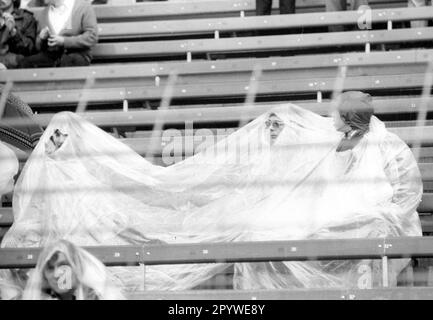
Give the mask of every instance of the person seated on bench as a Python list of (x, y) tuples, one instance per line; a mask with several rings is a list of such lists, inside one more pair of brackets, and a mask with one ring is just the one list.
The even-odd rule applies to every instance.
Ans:
[[(169, 243), (187, 243), (253, 241), (268, 241), (415, 236), (421, 235), (421, 226), (416, 210), (422, 195), (422, 184), (417, 164), (410, 150), (399, 138), (387, 131), (383, 123), (372, 115), (371, 99), (361, 93), (346, 93), (339, 109), (347, 127), (337, 125), (338, 132), (331, 117), (324, 117), (292, 104), (276, 106), (232, 134), (188, 158), (169, 167), (153, 165), (120, 141), (76, 114), (63, 111), (53, 117), (19, 178), (14, 196), (14, 224), (2, 240), (2, 247), (37, 247), (59, 239), (67, 239), (81, 246), (153, 244), (155, 239)], [(358, 287), (359, 271), (372, 269), (371, 282), (365, 286), (376, 285), (381, 273), (371, 261), (332, 261), (235, 263), (234, 288), (239, 289), (284, 288), (325, 288)], [(146, 290), (192, 289), (232, 265), (228, 263), (151, 266), (146, 268)], [(128, 290), (138, 290), (143, 282), (143, 270), (139, 267), (115, 267), (113, 272)], [(389, 261), (391, 282), (408, 261)], [(12, 277), (2, 271), (3, 280)], [(358, 112), (362, 106), (366, 111)]]
[[(371, 95), (358, 91), (343, 92), (336, 100), (337, 106), (332, 115), (336, 129), (343, 135), (337, 146), (333, 162), (328, 168), (333, 174), (334, 188), (329, 188), (320, 205), (324, 211), (329, 210), (332, 215), (327, 227), (318, 229), (311, 238), (319, 239), (333, 237), (332, 233), (354, 238), (365, 237), (381, 237), (422, 236), (421, 224), (417, 211), (423, 192), (423, 185), (418, 165), (409, 147), (396, 135), (386, 130), (385, 126), (373, 115), (374, 111)], [(366, 260), (359, 263), (355, 268), (342, 265), (341, 270), (347, 269), (357, 287), (362, 289), (380, 286), (382, 282), (380, 262), (372, 260)], [(391, 261), (390, 284), (396, 286), (398, 274), (407, 264), (409, 259), (395, 259)], [(324, 270), (335, 268), (335, 263), (327, 261), (318, 263)], [(362, 203), (372, 203), (371, 209), (355, 210), (363, 207)], [(332, 193), (339, 196), (333, 198)]]
[[(383, 165), (383, 170), (390, 185), (393, 191), (391, 200), (396, 210), (403, 208), (410, 210), (416, 210), (422, 195), (422, 184), (421, 175), (416, 161), (410, 149), (405, 142), (401, 140), (398, 136), (386, 130), (384, 126), (377, 118), (373, 116), (373, 110), (371, 95), (358, 91), (349, 91), (340, 95), (337, 101), (337, 110), (333, 113), (334, 123), (338, 131), (344, 134), (337, 148), (337, 155), (348, 161), (349, 166), (347, 170), (354, 170), (353, 166), (360, 160), (356, 155), (364, 145), (376, 135), (378, 140), (377, 142)], [(420, 233), (418, 215), (414, 215), (413, 225), (415, 233)]]
[(30, 271), (30, 275), (26, 286), (23, 293), (23, 300), (115, 300), (124, 299), (123, 295), (117, 286), (115, 281), (103, 263), (87, 251), (66, 240), (60, 240), (45, 247), (40, 254), (37, 264), (34, 270)]
[(3, 0), (0, 7), (0, 68), (17, 68), (21, 60), (24, 56), (28, 56), (34, 53), (35, 47), (37, 24), (36, 20), (31, 12), (24, 9), (20, 9), (20, 0)]
[(41, 14), (38, 19), (38, 35), (36, 43), (37, 47), (40, 52), (34, 55), (24, 58), (20, 64), (20, 68), (53, 67), (82, 66), (90, 65), (92, 58), (91, 49), (98, 41), (96, 16), (92, 6), (87, 2), (83, 0), (46, 0), (48, 5)]
[(13, 151), (8, 147), (0, 141), (0, 199), (2, 195), (3, 195), (12, 191), (14, 187), (14, 176), (18, 173), (19, 167), (19, 163), (17, 157)]

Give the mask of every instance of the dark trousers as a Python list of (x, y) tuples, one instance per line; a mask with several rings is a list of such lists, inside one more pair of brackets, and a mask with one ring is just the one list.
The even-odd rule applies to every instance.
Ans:
[[(325, 1), (326, 11), (328, 12), (337, 11), (354, 10), (358, 10), (359, 7), (364, 5), (367, 6), (368, 4), (368, 0), (350, 0), (349, 3), (350, 4), (349, 8), (347, 8), (347, 0), (327, 0)], [(333, 26), (329, 26), (328, 28), (330, 32), (339, 32), (353, 29), (346, 26), (340, 25), (337, 25)]]
[[(256, 15), (269, 15), (271, 14), (272, 6), (272, 0), (256, 0)], [(279, 4), (280, 14), (288, 14), (295, 13), (295, 0), (279, 0)]]
[[(347, 6), (347, 0), (327, 0), (325, 1), (326, 11), (343, 11), (348, 9)], [(368, 6), (368, 0), (350, 0), (349, 6), (350, 4), (349, 10), (357, 10), (360, 6), (364, 5)]]
[(7, 69), (17, 68), (19, 65), (20, 61), (24, 58), (22, 55), (18, 55), (13, 53), (7, 53), (3, 55), (0, 55), (0, 63), (4, 64)]
[(90, 65), (90, 61), (82, 54), (78, 52), (68, 53), (52, 53), (47, 51), (43, 51), (34, 55), (23, 58), (20, 63), (20, 68), (29, 68), (52, 67), (59, 67), (82, 66), (86, 66)]

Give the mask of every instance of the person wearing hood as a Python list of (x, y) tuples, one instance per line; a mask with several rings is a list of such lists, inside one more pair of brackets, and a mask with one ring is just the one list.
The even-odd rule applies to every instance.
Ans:
[(87, 251), (66, 240), (60, 240), (45, 247), (42, 251), (40, 255), (35, 269), (31, 271), (27, 284), (24, 290), (23, 297), (24, 300), (114, 300), (125, 299), (123, 295), (103, 263)]

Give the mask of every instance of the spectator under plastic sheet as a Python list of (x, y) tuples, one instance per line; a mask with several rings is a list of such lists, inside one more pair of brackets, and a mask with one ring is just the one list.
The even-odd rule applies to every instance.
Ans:
[[(6, 102), (3, 114), (0, 119), (0, 140), (8, 143), (26, 152), (32, 151), (38, 142), (43, 132), (43, 130), (36, 122), (32, 120), (33, 116), (33, 111), (27, 104), (13, 94), (9, 93)], [(22, 120), (24, 124), (15, 123), (13, 122)], [(8, 120), (13, 121), (12, 124), (8, 124)], [(3, 91), (3, 87), (0, 90)]]
[(36, 268), (32, 271), (23, 295), (23, 300), (115, 300), (124, 299), (120, 289), (115, 284), (109, 272), (102, 262), (87, 251), (65, 240), (61, 240), (51, 244), (42, 250), (37, 263)]
[[(75, 114), (66, 112), (54, 116), (19, 178), (13, 201), (15, 222), (4, 238), (2, 247), (36, 247), (57, 239), (67, 239), (79, 245), (103, 245), (152, 244), (157, 240), (172, 243), (222, 242), (420, 236), (422, 227), (416, 210), (422, 195), (422, 183), (416, 161), (405, 143), (388, 131), (380, 120), (372, 115), (367, 129), (354, 146), (343, 152), (337, 152), (340, 141), (358, 136), (336, 131), (333, 121), (291, 104), (286, 104), (274, 108), (219, 142), (188, 159), (166, 168), (153, 165), (108, 134)], [(381, 280), (380, 262), (368, 260), (335, 260), (331, 261), (236, 263), (233, 284), (236, 289), (285, 288), (359, 288), (360, 270), (370, 272), (369, 281), (365, 287), (376, 286)], [(112, 271), (128, 290), (149, 289), (188, 289), (196, 286), (233, 265), (229, 263), (147, 266), (145, 284), (142, 269), (138, 267), (112, 267)], [(402, 259), (390, 261), (390, 285), (395, 284), (397, 275), (409, 261)], [(1, 271), (4, 279), (12, 277), (7, 271)]]

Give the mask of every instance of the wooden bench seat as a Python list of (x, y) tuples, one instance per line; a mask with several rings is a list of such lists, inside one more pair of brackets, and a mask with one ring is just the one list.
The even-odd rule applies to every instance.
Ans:
[[(398, 74), (405, 74), (424, 73), (427, 65), (433, 57), (433, 50), (419, 49), (421, 50), (406, 50), (386, 52), (335, 54), (305, 55), (284, 58), (280, 57), (249, 59), (231, 59), (216, 61), (197, 61), (190, 63), (182, 62), (146, 63), (68, 68), (48, 68), (38, 69), (8, 70), (0, 73), (0, 82), (13, 82), (13, 92), (60, 91), (81, 90), (85, 84), (87, 78), (94, 78), (93, 89), (117, 90), (137, 87), (150, 88), (159, 87), (162, 91), (167, 82), (168, 75), (176, 70), (177, 74), (176, 85), (194, 85), (198, 83), (209, 85), (216, 83), (234, 82), (243, 83), (244, 87), (249, 84), (252, 70), (260, 64), (262, 73), (260, 77), (261, 81), (278, 81), (286, 79), (316, 79), (313, 84), (322, 78), (331, 78), (337, 75), (339, 65), (343, 63), (347, 65), (346, 77), (363, 76), (382, 76)], [(123, 97), (120, 95), (109, 95), (117, 102)]]
[[(284, 102), (257, 103), (251, 106), (246, 106), (242, 103), (236, 104), (194, 105), (178, 106), (174, 105), (168, 110), (163, 111), (159, 110), (131, 110), (127, 112), (119, 111), (89, 111), (79, 114), (83, 117), (94, 124), (102, 127), (131, 126), (153, 126), (155, 123), (169, 125), (185, 125), (186, 122), (197, 124), (208, 123), (219, 124), (217, 123), (237, 122), (241, 119), (253, 119), (270, 110), (277, 104), (286, 103)], [(417, 96), (412, 97), (408, 96), (399, 96), (395, 97), (373, 97), (373, 106), (377, 115), (398, 114), (412, 113), (418, 111), (422, 104), (422, 99)], [(302, 100), (304, 101), (290, 101), (290, 102), (322, 115), (328, 115), (331, 105), (330, 100), (324, 100), (320, 103), (313, 101)], [(54, 113), (34, 114), (34, 119), (42, 126), (47, 126)], [(387, 121), (388, 126), (408, 126), (413, 126), (415, 122)], [(13, 119), (10, 118), (1, 120), (7, 125), (17, 125), (22, 123), (23, 119)], [(433, 111), (433, 99), (428, 99), (426, 107), (428, 111)]]
[(351, 289), (353, 290), (335, 289), (301, 289), (285, 290), (281, 289), (267, 290), (232, 290), (228, 289), (212, 290), (193, 290), (171, 291), (146, 291), (130, 293), (126, 296), (131, 300), (227, 300), (233, 301), (244, 300), (253, 300), (255, 304), (260, 304), (260, 300), (433, 300), (433, 287), (399, 287), (397, 288)]
[[(154, 77), (158, 75), (161, 79), (160, 86), (164, 85), (164, 81), (171, 73), (176, 72), (179, 78), (187, 76), (202, 76), (201, 81), (214, 75), (224, 74), (241, 75), (246, 74), (250, 75), (255, 66), (260, 66), (263, 73), (280, 72), (294, 72), (298, 70), (307, 70), (314, 73), (318, 69), (324, 69), (332, 75), (336, 75), (336, 69), (342, 64), (346, 64), (348, 73), (359, 68), (375, 68), (380, 70), (392, 66), (397, 70), (401, 66), (425, 66), (433, 57), (433, 49), (414, 49), (410, 50), (386, 51), (372, 52), (368, 54), (364, 52), (335, 53), (331, 54), (304, 55), (250, 59), (246, 58), (218, 60), (212, 61), (193, 61), (189, 63), (185, 61), (145, 63), (134, 63), (99, 65), (94, 65), (87, 67), (44, 68), (32, 69), (15, 69), (5, 70), (0, 73), (0, 82), (12, 81), (15, 85), (27, 84), (48, 83), (46, 89), (53, 83), (64, 82), (71, 82), (70, 88), (74, 82), (78, 82), (81, 89), (84, 79), (93, 78), (97, 81), (106, 80), (111, 82), (117, 80), (124, 82), (131, 78), (145, 81), (148, 77), (154, 82)], [(25, 90), (25, 87), (20, 87), (20, 90)]]
[[(340, 259), (374, 259), (410, 257), (415, 258), (424, 257), (429, 258), (433, 256), (432, 245), (432, 237), (404, 237), (400, 238), (374, 239), (351, 239), (245, 242), (188, 244), (170, 245), (132, 246), (112, 246), (84, 247), (108, 266), (131, 266), (142, 265), (145, 275), (145, 265), (152, 265), (194, 263), (284, 261), (298, 261)], [(301, 299), (319, 299), (352, 300), (377, 299), (433, 299), (433, 287), (396, 287), (390, 288), (382, 287), (370, 289), (305, 289), (283, 290), (199, 290), (173, 291), (140, 291), (127, 294), (129, 299), (159, 299), (192, 300), (211, 299), (226, 300)], [(0, 268), (31, 268), (35, 266), (41, 248), (1, 248), (0, 253)]]
[[(98, 26), (98, 32), (100, 40), (113, 39), (151, 37), (184, 35), (197, 34), (214, 34), (215, 30), (220, 33), (229, 32), (259, 30), (266, 30), (301, 27), (305, 28), (312, 27), (325, 27), (331, 25), (335, 25), (356, 24), (362, 14), (355, 11), (340, 11), (336, 12), (299, 13), (287, 15), (257, 16), (246, 17), (191, 19), (168, 20), (101, 23)], [(371, 10), (371, 23), (382, 23), (426, 19), (430, 19), (433, 15), (433, 7), (423, 7), (421, 8), (407, 8), (379, 9)]]
[(187, 57), (187, 53), (195, 54), (249, 52), (254, 56), (257, 52), (270, 51), (283, 51), (305, 49), (314, 49), (339, 46), (363, 46), (367, 42), (371, 44), (408, 43), (423, 41), (429, 41), (433, 35), (433, 27), (419, 28), (391, 30), (354, 31), (325, 33), (317, 33), (293, 35), (280, 35), (234, 38), (179, 40), (151, 41), (122, 42), (112, 43), (98, 43), (92, 51), (94, 58), (99, 61), (109, 59), (155, 57), (170, 56), (183, 56)]
[[(132, 246), (102, 246), (84, 247), (108, 266), (137, 265), (142, 264), (151, 265), (231, 262), (291, 261), (358, 259), (380, 259), (385, 256), (390, 259), (401, 258), (433, 258), (433, 237), (425, 237), (372, 238), (364, 239), (333, 239), (277, 241), (243, 242), (183, 244)], [(17, 267), (26, 268), (34, 267), (40, 252), (40, 248), (1, 248), (0, 253), (0, 268), (13, 268)]]
[[(140, 9), (150, 15), (149, 9), (153, 8), (160, 13), (163, 21), (146, 21), (99, 23), (99, 30), (101, 42), (105, 39), (119, 40), (119, 43), (99, 43), (93, 50), (95, 61), (112, 60), (127, 58), (161, 57), (163, 55), (174, 56), (185, 55), (189, 53), (243, 52), (274, 51), (315, 48), (319, 47), (364, 45), (366, 41), (372, 44), (381, 44), (393, 42), (402, 42), (427, 41), (431, 38), (429, 28), (421, 30), (404, 29), (383, 31), (378, 30), (332, 33), (307, 34), (279, 36), (184, 40), (132, 42), (124, 42), (124, 39), (132, 38), (180, 35), (201, 33), (245, 31), (260, 29), (274, 29), (289, 28), (298, 26), (309, 27), (355, 23), (360, 15), (357, 11), (309, 13), (289, 15), (280, 15), (264, 17), (198, 19), (187, 19), (169, 20), (170, 15), (164, 14), (161, 8), (170, 6), (178, 8), (175, 12), (178, 16), (191, 4), (194, 10), (203, 10), (210, 9), (198, 3), (172, 4), (141, 4), (129, 6), (96, 7), (97, 10), (108, 11), (113, 11), (118, 17), (122, 17), (122, 10), (126, 10), (125, 16), (139, 15)], [(371, 11), (372, 22), (402, 21), (416, 19), (427, 19), (431, 16), (433, 8), (429, 7), (422, 8), (379, 9)], [(252, 4), (243, 1), (239, 3), (223, 4), (217, 1), (208, 3), (211, 7), (215, 5), (227, 8), (235, 7), (238, 11), (240, 6), (248, 6)], [(103, 13), (97, 12), (98, 17), (104, 21)], [(40, 8), (34, 8), (36, 16), (40, 13)]]
[[(256, 95), (262, 97), (283, 97), (287, 101), (291, 96), (295, 100), (294, 95), (299, 94), (315, 94), (319, 91), (327, 93), (334, 91), (335, 77), (293, 79), (287, 76), (279, 81), (269, 80), (259, 80)], [(249, 90), (249, 83), (242, 81), (184, 84), (174, 86), (172, 97), (180, 101), (191, 101), (191, 99), (204, 102), (210, 99), (244, 99)], [(355, 76), (346, 78), (344, 84), (344, 90), (354, 90), (375, 91), (379, 90), (409, 92), (414, 89), (421, 89), (424, 84), (425, 74), (421, 73), (409, 74), (391, 75)], [(86, 91), (86, 101), (90, 104), (109, 104), (120, 103), (125, 100), (132, 101), (160, 100), (163, 96), (165, 87), (157, 86), (119, 87), (90, 89)], [(83, 94), (83, 89), (65, 90), (29, 91), (12, 91), (19, 97), (33, 107), (38, 106), (75, 106)]]
[[(255, 15), (255, 0), (247, 0), (237, 1), (229, 0), (223, 1), (201, 0), (192, 0), (183, 2), (152, 2), (122, 5), (114, 5), (94, 6), (98, 22), (113, 21), (144, 20), (156, 20), (177, 19), (181, 16), (186, 19), (234, 16), (240, 16), (242, 11), (246, 16), (251, 15)], [(310, 12), (325, 11), (325, 7), (323, 1), (319, 0), (298, 0), (296, 3), (296, 12)], [(407, 7), (407, 2), (400, 0), (370, 0), (368, 4), (374, 8), (386, 8)], [(273, 9), (277, 12), (278, 5), (278, 1), (273, 1)], [(37, 15), (41, 10), (41, 8), (30, 8)]]

